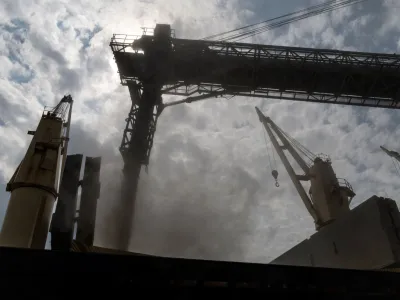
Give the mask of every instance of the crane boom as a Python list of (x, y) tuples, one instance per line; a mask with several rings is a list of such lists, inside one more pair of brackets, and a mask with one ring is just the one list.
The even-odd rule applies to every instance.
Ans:
[[(290, 153), (302, 169), (306, 176), (308, 175), (310, 170), (307, 164), (303, 159), (290, 144), (286, 138), (279, 129), (273, 121), (269, 118), (264, 116), (264, 125), (265, 127), (265, 123), (270, 125), (272, 129), (276, 132), (277, 135), (283, 143), (283, 145)], [(256, 107), (256, 110), (260, 118), (263, 116), (260, 110)]]
[[(317, 227), (320, 225), (320, 221), (321, 219), (317, 212), (314, 208), (312, 203), (306, 192), (300, 182), (294, 170), (290, 164), (282, 149), (269, 126), (274, 126), (272, 120), (262, 114), (260, 110), (256, 107), (259, 118), (267, 132), (270, 138), (272, 143), (283, 163), (294, 185), (309, 213), (312, 217)], [(284, 143), (284, 147), (288, 149), (292, 149), (291, 153), (296, 152), (287, 141), (286, 138), (280, 135), (280, 140)], [(304, 164), (307, 169), (308, 174), (309, 169), (303, 160), (300, 158), (302, 164)]]
[[(264, 116), (256, 106), (256, 110), (260, 120), (263, 124), (270, 138), (272, 143), (292, 181), (300, 197), (314, 220), (317, 230), (345, 214), (349, 211), (349, 205), (351, 200), (355, 195), (350, 185), (345, 180), (339, 181), (332, 168), (330, 159), (319, 156), (312, 155), (312, 165), (309, 167), (307, 163), (303, 160), (295, 148), (300, 148), (298, 144), (293, 144), (293, 139), (288, 140), (282, 130), (268, 117)], [(288, 150), (291, 155), (303, 170), (305, 175), (297, 175), (286, 156), (283, 150)], [(299, 180), (310, 181), (311, 188), (308, 196)], [(283, 145), (281, 147), (273, 133), (274, 132), (281, 141)]]
[(395, 151), (388, 150), (388, 149), (382, 146), (379, 147), (385, 152), (385, 153), (391, 157), (395, 158), (396, 160), (400, 162), (400, 153), (399, 153)]

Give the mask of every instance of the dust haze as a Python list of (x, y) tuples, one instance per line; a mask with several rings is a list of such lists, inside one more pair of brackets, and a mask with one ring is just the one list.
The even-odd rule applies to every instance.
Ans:
[[(259, 105), (258, 101), (239, 99), (232, 101), (208, 102), (174, 107), (163, 112), (158, 123), (148, 169), (142, 168), (139, 184), (129, 249), (130, 251), (163, 256), (202, 259), (235, 261), (268, 262), (303, 239), (313, 230), (312, 222), (302, 204), (293, 194), (293, 188), (287, 174), (280, 169), (281, 188), (276, 188), (268, 165), (261, 125), (254, 109), (254, 105)], [(122, 180), (122, 158), (118, 151), (124, 125), (124, 118), (120, 117), (115, 119), (118, 133), (107, 138), (100, 139), (91, 131), (85, 131), (84, 126), (78, 122), (71, 130), (70, 153), (83, 153), (87, 156), (102, 156), (101, 176), (101, 192), (97, 209), (95, 245), (110, 248), (117, 248), (117, 238), (121, 219), (129, 213), (120, 204), (120, 187)], [(226, 115), (216, 114), (216, 108), (228, 111)]]
[[(255, 195), (260, 187), (258, 182), (239, 165), (234, 164), (219, 170), (211, 151), (200, 148), (194, 140), (177, 135), (172, 135), (166, 140), (155, 144), (148, 170), (142, 169), (134, 217), (132, 221), (133, 231), (130, 242), (130, 251), (166, 256), (204, 259), (244, 261), (246, 238), (250, 238), (252, 229), (251, 210), (256, 202)], [(115, 247), (119, 222), (123, 216), (119, 202), (122, 163), (103, 164), (101, 179), (102, 186), (96, 228), (96, 243), (111, 248)]]

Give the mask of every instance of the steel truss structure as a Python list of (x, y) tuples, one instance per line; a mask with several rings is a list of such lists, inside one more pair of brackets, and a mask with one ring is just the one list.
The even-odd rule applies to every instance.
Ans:
[[(177, 95), (189, 97), (202, 93), (211, 95), (216, 92), (231, 95), (314, 102), (400, 109), (400, 55), (342, 51), (278, 46), (179, 39), (171, 39), (172, 54), (169, 63), (170, 68), (162, 90), (164, 94)], [(138, 42), (143, 38), (135, 39), (128, 36), (115, 35), (112, 39), (111, 44), (120, 72), (121, 82), (124, 86), (134, 82), (139, 85), (146, 72), (142, 69), (145, 53)]]
[[(124, 171), (125, 176), (122, 195), (128, 211), (133, 210), (141, 166), (148, 164), (158, 117), (164, 107), (185, 102), (191, 102), (224, 95), (243, 96), (300, 101), (398, 109), (400, 108), (400, 56), (396, 55), (291, 47), (199, 40), (177, 39), (169, 25), (158, 24), (153, 31), (144, 31), (142, 36), (131, 36), (123, 34), (116, 34), (112, 37), (110, 45), (118, 68), (122, 85), (128, 86), (131, 96), (132, 104), (120, 149), (125, 162)], [(162, 102), (162, 94), (183, 96), (183, 100), (167, 103)], [(132, 225), (125, 222), (122, 226), (121, 240), (128, 240), (129, 233), (126, 228)], [(124, 250), (127, 245), (125, 241), (119, 249)]]
[[(139, 105), (141, 97), (142, 97), (143, 89), (140, 85), (129, 85), (129, 89), (132, 101), (131, 107), (130, 111), (126, 120), (126, 126), (123, 133), (123, 136), (120, 148), (120, 151), (124, 161), (127, 161), (130, 151), (132, 136), (136, 135), (137, 128), (136, 124), (139, 116)], [(140, 153), (139, 162), (143, 165), (148, 165), (155, 132), (158, 118), (162, 110), (162, 105), (156, 104), (149, 120), (148, 126), (146, 126), (147, 131), (148, 132), (144, 131), (144, 136), (143, 140), (144, 144), (140, 147), (143, 149)]]

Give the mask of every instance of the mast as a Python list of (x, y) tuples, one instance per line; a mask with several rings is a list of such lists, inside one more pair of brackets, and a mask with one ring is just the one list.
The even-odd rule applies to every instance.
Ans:
[[(72, 100), (71, 96), (65, 96), (55, 108), (48, 110), (44, 110), (36, 131), (28, 131), (33, 137), (25, 156), (7, 186), (7, 191), (12, 192), (0, 234), (0, 246), (23, 248), (31, 248), (44, 249), (52, 215), (54, 204), (58, 195), (59, 182), (66, 155), (67, 136), (69, 132)], [(68, 111), (68, 121), (65, 120)]]

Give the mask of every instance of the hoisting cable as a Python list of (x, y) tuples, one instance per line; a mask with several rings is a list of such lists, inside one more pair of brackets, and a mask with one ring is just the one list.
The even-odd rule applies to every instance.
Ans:
[[(304, 9), (300, 10), (296, 12), (283, 15), (283, 16), (271, 19), (261, 22), (225, 32), (220, 34), (216, 34), (203, 39), (209, 39), (221, 36), (221, 39), (218, 41), (241, 40), (272, 29), (303, 19), (325, 13), (333, 11), (337, 9), (363, 2), (368, 0), (337, 0), (333, 1), (330, 1)], [(243, 29), (248, 29), (246, 28), (250, 28), (250, 30), (243, 32)], [(271, 24), (271, 22), (278, 20), (277, 22)], [(230, 33), (233, 33), (227, 37), (226, 35)], [(264, 24), (266, 25), (260, 26), (259, 25), (266, 23)]]
[(314, 158), (315, 160), (316, 155), (313, 153), (303, 145), (295, 139), (287, 134), (288, 133), (284, 132), (283, 133), (290, 141), (294, 147), (300, 151), (308, 158), (309, 158), (312, 162)]
[(263, 24), (264, 23), (272, 22), (273, 21), (297, 14), (308, 11), (312, 9), (322, 7), (328, 4), (328, 2), (336, 2), (336, 0), (332, 0), (325, 3), (320, 4), (316, 5), (294, 12), (285, 14), (281, 16), (270, 19), (253, 24), (245, 26), (235, 29), (221, 33), (212, 35), (204, 38), (201, 40), (209, 40), (216, 37), (221, 36), (238, 31), (248, 28)]
[[(346, 6), (355, 4), (361, 2), (368, 0), (342, 0), (338, 2), (336, 1), (331, 1), (323, 4), (319, 6), (316, 6), (294, 13), (295, 16), (285, 20), (281, 20), (277, 22), (252, 29), (248, 31), (239, 33), (226, 37), (222, 38), (221, 41), (226, 41), (241, 38), (240, 40), (250, 37), (255, 35), (287, 24), (300, 20), (313, 16), (332, 11)], [(302, 12), (306, 13), (298, 14)]]
[(239, 41), (273, 29), (277, 28), (290, 23), (308, 18), (314, 16), (329, 12), (352, 5), (363, 2), (368, 0), (347, 0), (338, 3), (326, 8), (306, 13), (306, 14), (293, 17), (287, 20), (280, 21), (272, 24), (268, 24), (241, 34), (237, 34), (233, 36), (223, 39), (223, 41)]
[[(274, 149), (273, 146), (271, 150), (273, 159), (271, 162), (271, 158), (268, 149), (268, 145), (266, 136), (264, 128), (262, 126), (262, 130), (266, 147), (267, 154), (269, 162), (270, 170), (271, 168), (271, 173), (275, 180), (275, 186), (278, 187), (280, 186), (278, 182), (278, 176), (277, 165), (274, 153)], [(273, 165), (272, 163), (273, 160)]]
[(310, 166), (316, 157), (316, 155), (314, 154), (302, 144), (292, 137), (278, 126), (276, 126), (279, 131), (284, 135), (291, 145), (304, 155), (304, 156), (310, 160), (310, 162), (306, 165)]
[(391, 157), (393, 165), (394, 165), (395, 170), (399, 177), (400, 175), (400, 164), (395, 158)]
[(313, 160), (313, 155), (309, 150), (299, 143), (296, 141), (295, 143), (292, 139), (290, 142), (291, 142), (292, 146), (304, 155), (309, 161), (308, 164), (306, 161), (306, 163), (309, 167), (311, 166), (314, 159)]
[(302, 154), (310, 160), (310, 161), (308, 165), (309, 165), (309, 167), (316, 157), (316, 155), (314, 154), (299, 142), (293, 138), (286, 134), (286, 137), (290, 139), (289, 140), (293, 147), (295, 148), (302, 153), (304, 153)]
[[(272, 153), (273, 159), (275, 166), (275, 170), (277, 170), (277, 165), (276, 161), (274, 148), (272, 148)], [(265, 130), (264, 132), (264, 137), (265, 135)]]

